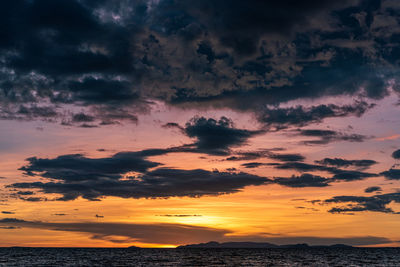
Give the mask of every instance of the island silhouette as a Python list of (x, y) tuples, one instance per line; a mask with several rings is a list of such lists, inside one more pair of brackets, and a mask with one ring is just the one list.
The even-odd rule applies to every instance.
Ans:
[(347, 245), (343, 244), (323, 245), (315, 245), (311, 246), (306, 243), (293, 244), (281, 245), (277, 245), (272, 243), (262, 242), (227, 242), (221, 243), (214, 241), (209, 241), (211, 242), (195, 244), (182, 245), (177, 247), (179, 249), (204, 248), (352, 248), (352, 246)]

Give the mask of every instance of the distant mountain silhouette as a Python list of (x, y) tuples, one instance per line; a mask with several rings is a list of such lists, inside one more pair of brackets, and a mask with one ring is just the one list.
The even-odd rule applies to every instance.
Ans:
[(352, 246), (341, 244), (337, 244), (326, 246), (311, 246), (305, 243), (301, 244), (278, 245), (270, 243), (252, 242), (229, 242), (221, 243), (212, 241), (207, 243), (193, 244), (178, 246), (177, 249), (196, 248), (326, 248), (351, 248)]

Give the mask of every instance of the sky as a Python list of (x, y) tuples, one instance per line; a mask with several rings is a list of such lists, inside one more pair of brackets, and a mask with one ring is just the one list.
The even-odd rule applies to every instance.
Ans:
[(240, 241), (268, 242), (276, 244), (307, 243), (311, 245), (400, 246), (400, 206), (400, 2), (393, 0), (306, 0), (302, 1), (216, 0), (190, 1), (181, 0), (15, 0), (0, 3), (0, 246), (67, 247), (175, 247), (179, 245), (213, 241), (223, 242)]

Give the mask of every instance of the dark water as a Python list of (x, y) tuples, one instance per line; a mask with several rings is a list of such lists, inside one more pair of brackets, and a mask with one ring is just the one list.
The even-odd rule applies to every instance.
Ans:
[(0, 266), (347, 266), (400, 266), (400, 248), (343, 248), (283, 249), (193, 249), (189, 250), (179, 249), (141, 249), (137, 250), (127, 249), (96, 249), (88, 248), (84, 249), (74, 248), (0, 248)]

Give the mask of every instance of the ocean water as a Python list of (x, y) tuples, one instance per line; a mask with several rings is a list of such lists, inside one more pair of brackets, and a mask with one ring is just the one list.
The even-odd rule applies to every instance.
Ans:
[(0, 248), (0, 266), (346, 266), (400, 266), (400, 248), (335, 248), (285, 249), (281, 248), (277, 249), (139, 249), (75, 248)]

